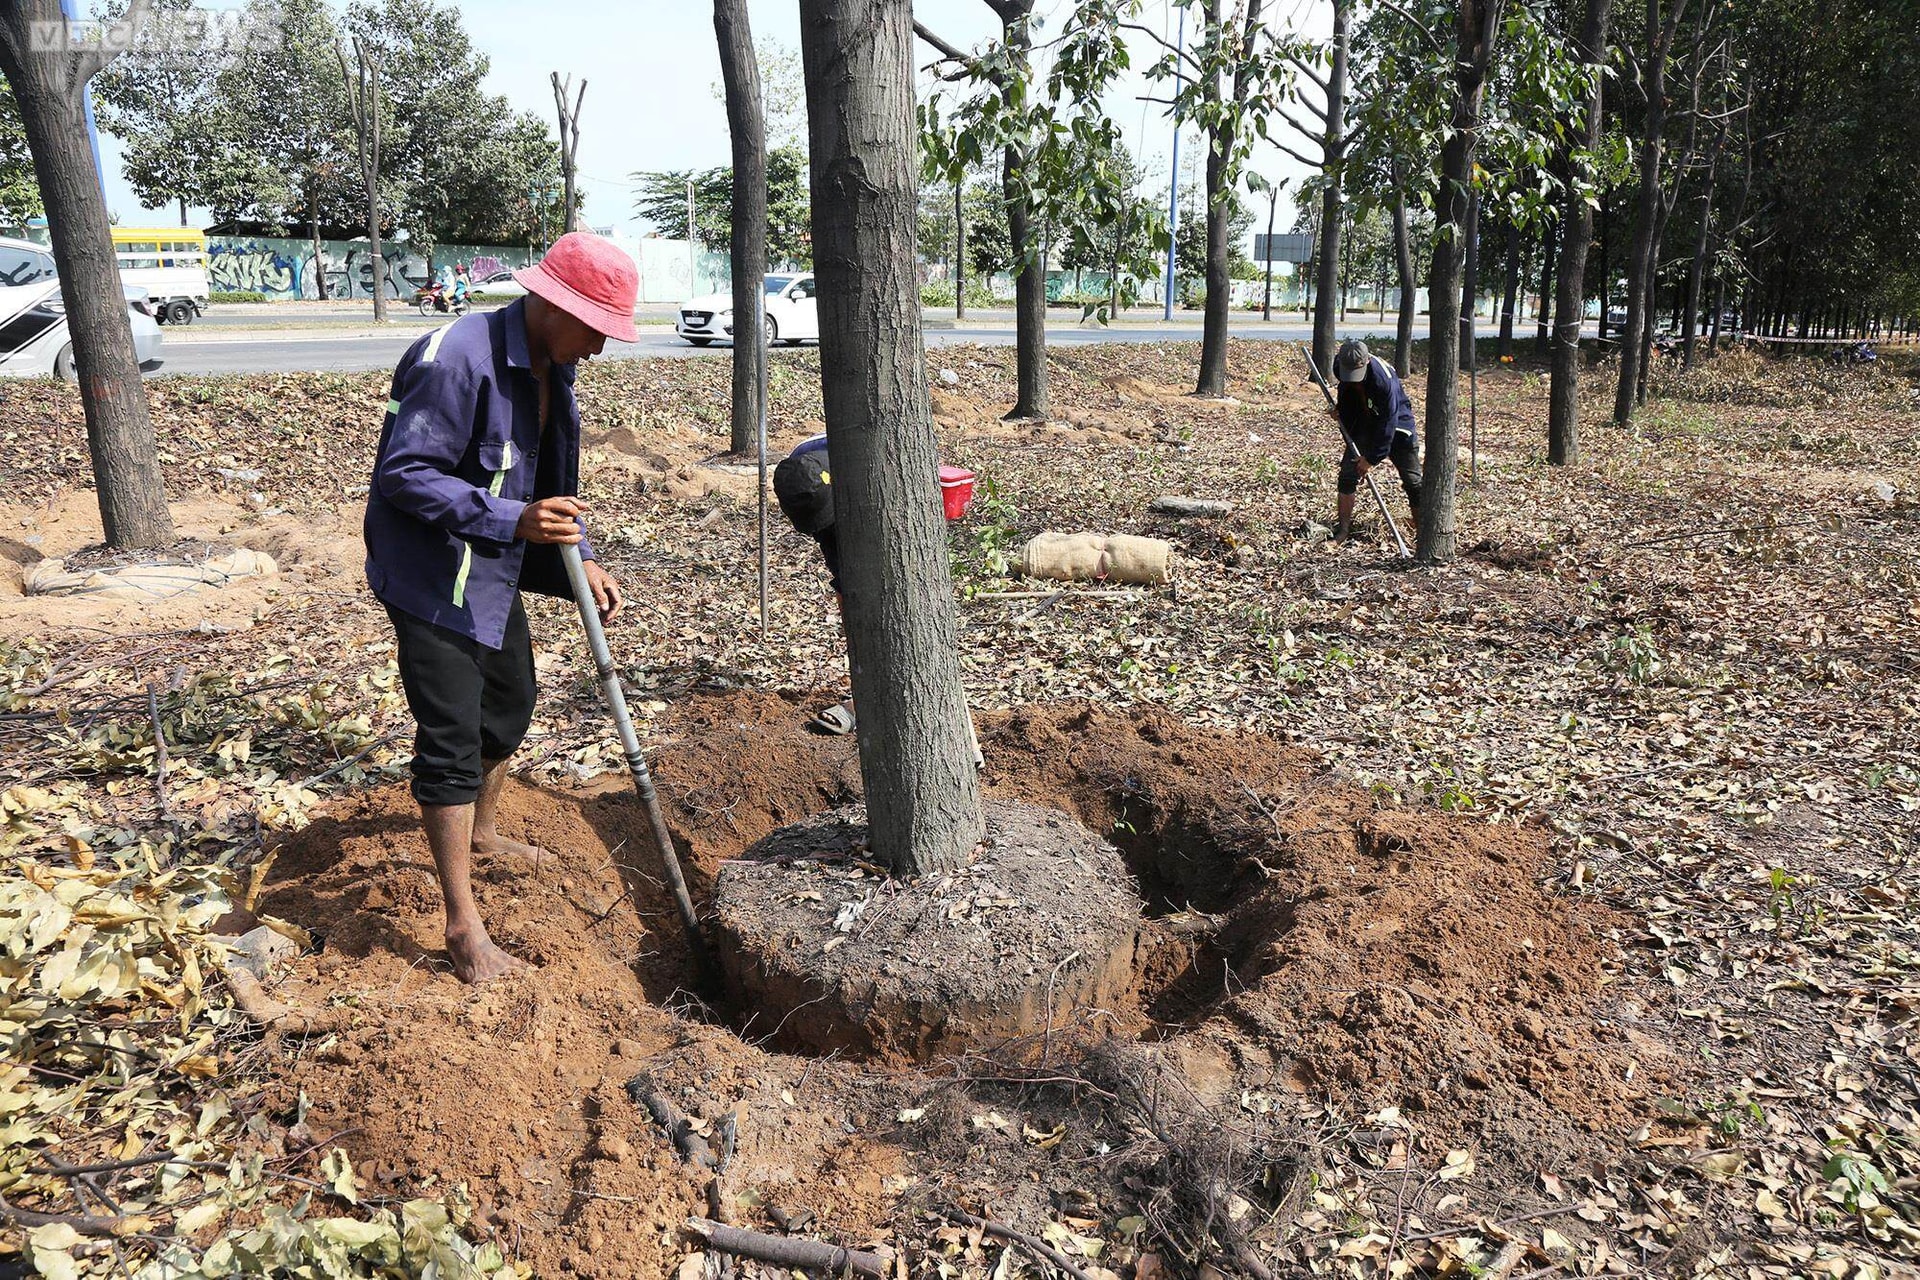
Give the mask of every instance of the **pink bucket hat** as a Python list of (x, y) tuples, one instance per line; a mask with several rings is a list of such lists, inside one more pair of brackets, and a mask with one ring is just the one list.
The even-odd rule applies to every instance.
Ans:
[(571, 231), (554, 242), (538, 265), (513, 271), (514, 278), (529, 290), (613, 340), (632, 343), (640, 339), (632, 318), (638, 291), (637, 271), (633, 260), (610, 240), (590, 232)]

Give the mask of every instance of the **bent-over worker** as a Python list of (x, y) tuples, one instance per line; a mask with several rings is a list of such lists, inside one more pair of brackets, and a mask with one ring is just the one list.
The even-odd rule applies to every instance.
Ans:
[[(837, 602), (842, 603), (839, 549), (836, 530), (831, 468), (827, 436), (822, 433), (802, 441), (774, 468), (773, 487), (782, 512), (797, 531), (813, 538), (819, 546)], [(857, 728), (854, 700), (849, 698), (820, 712), (809, 722), (813, 728), (834, 735), (852, 734)], [(967, 722), (975, 768), (982, 767), (983, 760), (970, 715)]]
[(1359, 484), (1372, 468), (1390, 459), (1399, 475), (1417, 526), (1422, 482), (1418, 435), (1411, 402), (1395, 369), (1370, 353), (1363, 341), (1351, 340), (1342, 345), (1335, 358), (1338, 389), (1335, 413), (1357, 450), (1344, 449), (1337, 480), (1337, 537), (1348, 538)]
[(470, 314), (417, 340), (396, 367), (365, 512), (366, 577), (395, 626), (400, 679), (417, 725), (411, 779), (443, 894), (448, 955), (456, 976), (472, 984), (524, 966), (493, 943), (472, 894), (472, 855), (532, 856), (536, 850), (501, 836), (495, 818), (509, 760), (530, 725), (536, 694), (534, 663), (521, 589), (572, 598), (558, 546), (578, 543), (603, 622), (619, 614), (622, 595), (613, 577), (597, 563), (579, 519), (591, 509), (579, 499), (579, 414), (574, 392), (575, 364), (601, 352), (607, 338), (633, 342), (637, 271), (628, 255), (601, 237), (575, 231), (557, 240), (539, 265), (513, 273), (528, 295), (495, 312)]

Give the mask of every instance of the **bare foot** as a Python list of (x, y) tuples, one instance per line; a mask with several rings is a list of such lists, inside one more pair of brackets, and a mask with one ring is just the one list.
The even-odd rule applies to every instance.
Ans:
[(544, 857), (544, 852), (537, 846), (505, 838), (497, 833), (487, 834), (476, 832), (470, 841), (473, 853), (499, 857), (536, 861)]
[(471, 933), (449, 931), (446, 936), (447, 950), (456, 975), (462, 981), (469, 984), (477, 984), (527, 970), (530, 966), (501, 949), (493, 942), (483, 926), (477, 926)]

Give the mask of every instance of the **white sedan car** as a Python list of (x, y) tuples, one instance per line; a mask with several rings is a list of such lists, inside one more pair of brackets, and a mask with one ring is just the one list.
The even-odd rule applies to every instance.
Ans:
[(473, 282), (471, 292), (478, 297), (511, 299), (525, 296), (527, 290), (514, 277), (511, 269), (492, 273), (484, 279)]
[[(767, 345), (783, 342), (794, 343), (819, 338), (814, 277), (810, 274), (770, 274), (764, 277)], [(705, 347), (717, 340), (731, 341), (733, 334), (733, 299), (730, 292), (692, 299), (681, 305), (675, 330), (694, 346)]]
[[(76, 378), (72, 346), (52, 253), (31, 241), (0, 238), (0, 376), (56, 376), (71, 382)], [(148, 301), (148, 289), (123, 285), (137, 361), (144, 370), (159, 366), (163, 340)]]

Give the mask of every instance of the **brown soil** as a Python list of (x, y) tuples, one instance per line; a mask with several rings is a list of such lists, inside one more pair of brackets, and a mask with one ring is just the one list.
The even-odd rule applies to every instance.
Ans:
[[(467, 1180), (490, 1220), (539, 1274), (664, 1275), (686, 1251), (674, 1227), (700, 1206), (706, 1180), (680, 1165), (623, 1085), (644, 1065), (686, 1111), (712, 1119), (743, 1102), (733, 1195), (818, 1214), (823, 1232), (853, 1244), (884, 1229), (909, 1182), (967, 1178), (968, 1152), (914, 1140), (893, 1116), (926, 1086), (915, 1072), (766, 1053), (693, 998), (674, 913), (657, 881), (636, 874), (637, 912), (616, 864), (652, 867), (637, 804), (612, 784), (567, 795), (510, 786), (503, 827), (549, 851), (538, 864), (481, 859), (477, 893), (499, 939), (539, 969), (472, 991), (445, 972), (438, 894), (410, 799), (393, 787), (347, 801), (282, 846), (262, 910), (303, 923), (322, 939), (277, 993), (294, 1004), (357, 1009), (355, 1028), (296, 1056), (288, 1083), (311, 1097), (315, 1135), (336, 1131), (382, 1192)], [(1198, 730), (1154, 711), (1121, 715), (1070, 704), (981, 718), (988, 792), (1068, 811), (1119, 847), (1147, 899), (1141, 979), (1152, 1052), (1183, 1073), (1198, 1098), (1330, 1103), (1346, 1116), (1399, 1105), (1439, 1142), (1468, 1145), (1519, 1170), (1570, 1170), (1618, 1151), (1665, 1063), (1612, 1021), (1613, 918), (1599, 908), (1542, 890), (1546, 845), (1536, 833), (1431, 812), (1387, 809), (1266, 739)], [(777, 828), (854, 800), (859, 785), (853, 743), (806, 733), (809, 702), (762, 693), (690, 698), (671, 712), (683, 737), (655, 753), (655, 775), (703, 911), (719, 867)], [(1013, 1143), (1006, 1157), (1047, 1162), (1045, 1149)]]
[(986, 835), (975, 861), (960, 869), (909, 880), (893, 878), (870, 860), (864, 805), (837, 810), (776, 832), (721, 869), (712, 909), (712, 931), (726, 979), (727, 999), (745, 1035), (765, 1034), (779, 1047), (823, 1054), (850, 1051), (868, 1060), (926, 1061), (1065, 1028), (1080, 1011), (1128, 1005), (1135, 991), (1141, 905), (1118, 851), (1060, 811), (1004, 799), (986, 802)]

